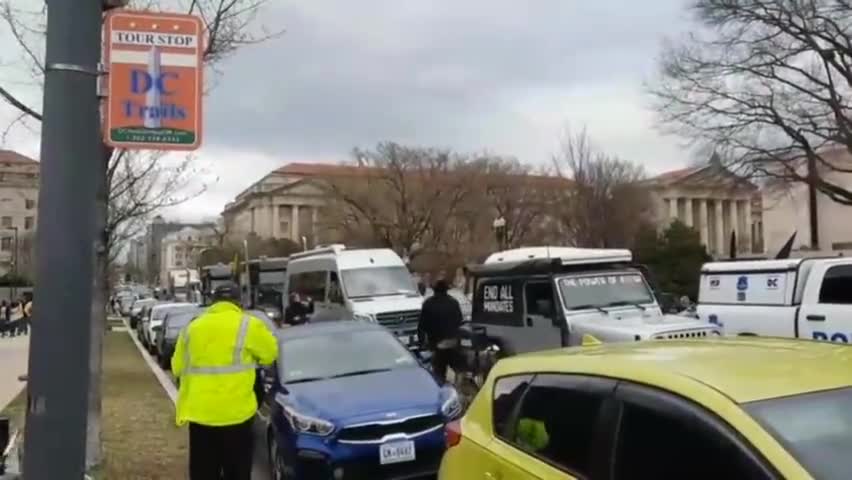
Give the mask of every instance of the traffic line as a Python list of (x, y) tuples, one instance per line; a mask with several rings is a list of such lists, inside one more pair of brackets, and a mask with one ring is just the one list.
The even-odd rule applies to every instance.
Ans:
[(122, 321), (125, 325), (126, 331), (136, 346), (145, 361), (163, 388), (173, 404), (176, 404), (177, 396), (177, 390), (171, 379), (159, 366), (153, 358), (141, 344), (125, 319), (122, 317)]

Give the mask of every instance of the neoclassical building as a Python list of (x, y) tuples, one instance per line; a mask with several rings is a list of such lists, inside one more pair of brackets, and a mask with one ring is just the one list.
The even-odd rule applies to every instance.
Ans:
[(287, 238), (301, 245), (303, 238), (309, 244), (316, 244), (320, 233), (319, 222), (320, 209), (324, 206), (327, 194), (315, 183), (317, 179), (325, 176), (339, 174), (341, 169), (354, 168), (345, 166), (308, 163), (290, 163), (266, 175), (242, 192), (231, 202), (226, 205), (222, 214), (227, 234), (239, 237), (254, 234), (266, 238)]
[(715, 154), (708, 163), (664, 173), (648, 181), (653, 204), (653, 213), (656, 223), (662, 228), (676, 219), (697, 230), (708, 252), (716, 258), (728, 258), (732, 233), (736, 231), (737, 255), (755, 255), (764, 253), (763, 240), (762, 198), (758, 187), (727, 170)]

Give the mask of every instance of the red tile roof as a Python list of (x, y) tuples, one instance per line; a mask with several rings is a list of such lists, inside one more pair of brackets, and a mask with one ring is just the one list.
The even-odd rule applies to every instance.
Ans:
[(14, 151), (8, 150), (0, 150), (0, 163), (15, 164), (37, 164), (39, 163), (35, 160), (19, 153)]
[(706, 165), (685, 168), (671, 171), (665, 172), (652, 178), (652, 180), (656, 180), (660, 181), (671, 182), (679, 180), (684, 178), (706, 167)]
[(306, 176), (344, 176), (365, 175), (379, 170), (373, 167), (364, 167), (353, 165), (330, 164), (320, 163), (300, 163), (289, 163), (274, 171), (274, 173), (287, 175)]
[[(377, 167), (349, 165), (318, 163), (303, 163), (298, 162), (286, 164), (272, 173), (277, 174), (299, 176), (360, 176), (377, 175), (381, 169)], [(570, 184), (569, 180), (557, 176), (537, 175), (529, 175), (528, 179), (536, 183), (556, 185), (563, 185)]]

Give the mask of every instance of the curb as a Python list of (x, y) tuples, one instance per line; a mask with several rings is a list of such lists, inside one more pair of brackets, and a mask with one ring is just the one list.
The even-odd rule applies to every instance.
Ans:
[(169, 377), (159, 366), (156, 362), (141, 344), (125, 319), (123, 317), (121, 322), (125, 325), (125, 330), (136, 346), (149, 368), (157, 379), (173, 404), (176, 404), (177, 396), (177, 390), (174, 384)]

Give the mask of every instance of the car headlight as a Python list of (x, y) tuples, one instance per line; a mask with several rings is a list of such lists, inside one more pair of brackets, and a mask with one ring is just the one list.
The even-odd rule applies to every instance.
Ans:
[(376, 322), (375, 317), (369, 314), (354, 313), (352, 318), (356, 321), (360, 321), (374, 323)]
[(450, 419), (456, 418), (461, 411), (461, 404), (457, 392), (454, 388), (450, 387), (446, 389), (447, 391), (447, 398), (443, 402), (441, 406), (441, 412), (444, 417)]
[(269, 317), (274, 319), (280, 316), (279, 312), (276, 310), (267, 310), (266, 313)]
[(329, 436), (334, 430), (334, 424), (328, 421), (306, 415), (298, 412), (290, 406), (284, 406), (285, 416), (295, 432), (321, 436)]

